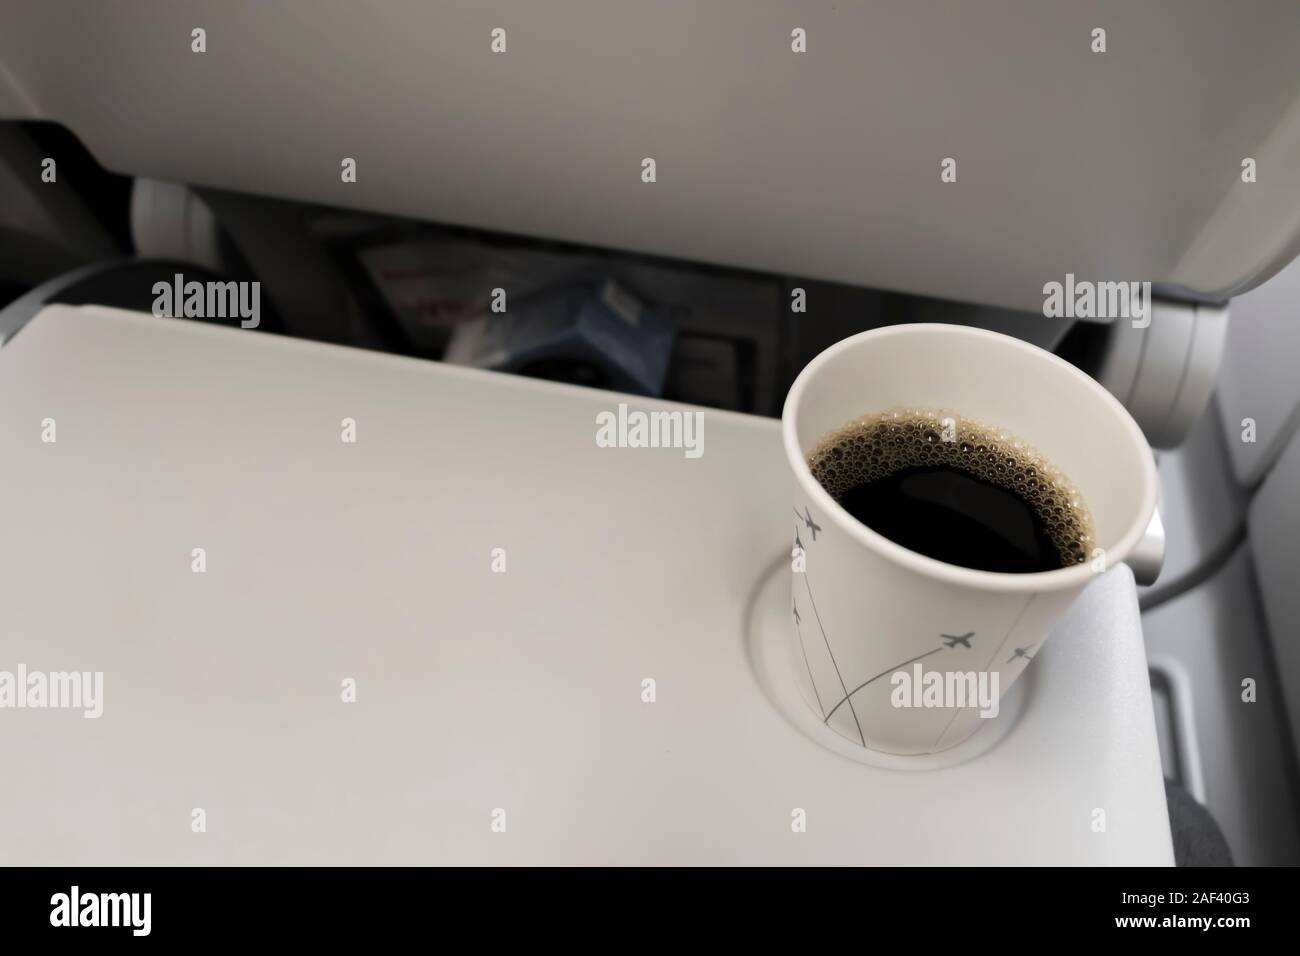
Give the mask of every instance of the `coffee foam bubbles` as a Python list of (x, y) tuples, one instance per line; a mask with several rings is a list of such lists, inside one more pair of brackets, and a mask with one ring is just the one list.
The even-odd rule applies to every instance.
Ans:
[(1028, 503), (1042, 521), (1065, 566), (1086, 562), (1096, 543), (1091, 515), (1076, 489), (1066, 476), (1030, 445), (1003, 430), (971, 418), (941, 410), (900, 408), (861, 417), (823, 436), (806, 459), (815, 478), (837, 502), (850, 489), (914, 467), (952, 467), (1010, 491)]

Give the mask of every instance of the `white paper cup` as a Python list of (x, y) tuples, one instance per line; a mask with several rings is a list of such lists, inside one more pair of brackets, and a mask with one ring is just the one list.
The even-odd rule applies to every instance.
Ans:
[[(1002, 334), (960, 326), (918, 324), (887, 327), (850, 337), (822, 352), (799, 375), (786, 398), (782, 423), (785, 452), (796, 481), (792, 527), (802, 547), (804, 571), (793, 555), (792, 632), (808, 703), (840, 734), (866, 747), (895, 754), (928, 754), (957, 745), (979, 728), (983, 711), (972, 676), (1004, 695), (1047, 638), (1059, 617), (1095, 574), (1124, 560), (1143, 536), (1156, 506), (1157, 480), (1152, 454), (1140, 429), (1120, 403), (1091, 378), (1049, 352)], [(1047, 572), (1017, 574), (975, 570), (943, 563), (893, 543), (849, 515), (814, 479), (805, 457), (823, 436), (859, 417), (900, 407), (947, 410), (1001, 429), (1031, 445), (1071, 480), (1090, 511), (1102, 559)], [(927, 697), (913, 688), (916, 676), (932, 673), (922, 684), (944, 681), (943, 694)]]

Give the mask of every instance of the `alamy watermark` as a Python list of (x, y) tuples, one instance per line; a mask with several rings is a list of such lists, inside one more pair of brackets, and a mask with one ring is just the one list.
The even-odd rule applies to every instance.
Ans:
[(16, 671), (0, 671), (0, 709), (63, 709), (82, 710), (84, 719), (97, 719), (103, 714), (103, 672), (56, 672), (28, 671), (25, 664), (19, 663)]
[(63, 928), (90, 927), (115, 927), (130, 928), (134, 937), (149, 936), (151, 931), (151, 892), (103, 893), (82, 892), (79, 886), (74, 884), (67, 893), (56, 893), (50, 899), (51, 910), (49, 920), (51, 926)]
[(218, 318), (239, 318), (241, 328), (248, 329), (257, 328), (260, 323), (260, 282), (185, 281), (183, 274), (176, 272), (172, 284), (161, 280), (151, 287), (155, 298), (151, 309), (155, 317)]
[(961, 708), (979, 706), (981, 718), (995, 718), (999, 711), (1000, 689), (999, 673), (995, 671), (925, 671), (918, 661), (910, 671), (900, 670), (893, 673), (890, 680), (892, 687), (890, 702), (896, 708)]
[(1066, 273), (1065, 282), (1051, 281), (1043, 286), (1043, 315), (1050, 318), (1111, 319), (1131, 319), (1134, 328), (1144, 329), (1151, 324), (1151, 283), (1147, 281), (1096, 282), (1076, 279), (1074, 273)]
[(596, 445), (602, 448), (683, 448), (687, 459), (700, 458), (704, 450), (704, 430), (703, 411), (629, 411), (627, 403), (619, 403), (617, 411), (601, 411), (596, 416)]

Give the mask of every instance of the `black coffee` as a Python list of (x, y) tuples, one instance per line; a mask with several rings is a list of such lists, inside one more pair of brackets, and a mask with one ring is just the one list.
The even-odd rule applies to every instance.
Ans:
[(938, 412), (907, 410), (867, 416), (823, 437), (807, 459), (817, 481), (857, 520), (903, 547), (943, 562), (979, 570), (1020, 573), (1054, 570), (1088, 560), (1093, 544), (1090, 513), (1067, 478), (1027, 444), (1002, 431), (961, 416)]

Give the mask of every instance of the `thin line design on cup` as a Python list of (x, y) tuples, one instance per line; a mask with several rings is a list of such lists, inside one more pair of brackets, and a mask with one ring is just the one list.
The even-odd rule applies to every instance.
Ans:
[[(812, 673), (801, 631), (801, 619), (792, 587), (791, 593), (792, 615), (794, 620), (802, 657), (819, 708), (819, 712), (825, 715), (825, 711), (815, 679)], [(795, 525), (794, 548), (799, 552), (803, 552), (803, 545), (800, 537), (798, 525)]]
[[(804, 579), (808, 597), (833, 666), (847, 699), (848, 693), (846, 684), (840, 672), (823, 625), (812, 592), (806, 569), (801, 575)], [(858, 730), (862, 746), (866, 746), (864, 734), (851, 701), (849, 701), (850, 710)], [(812, 520), (809, 513), (808, 522), (809, 527), (813, 526)], [(816, 693), (816, 683), (814, 678), (813, 682)]]
[(799, 640), (801, 655), (813, 689), (817, 702), (819, 708), (819, 712), (825, 715), (825, 708), (821, 701), (819, 692), (809, 664), (802, 636), (800, 624), (800, 619), (797, 607), (797, 602), (794, 602), (792, 597), (793, 609), (793, 614), (795, 621), (796, 632)]
[(946, 646), (940, 646), (901, 663), (892, 666), (865, 681), (850, 691), (846, 691), (846, 696), (838, 702), (826, 716), (824, 722), (828, 722), (830, 718), (838, 708), (846, 702), (852, 707), (850, 698), (859, 691), (880, 678), (908, 665), (946, 649)]
[[(1030, 594), (1008, 630), (1005, 637), (994, 646), (987, 664), (983, 667), (985, 672), (991, 672), (997, 658), (1006, 644), (1015, 633), (1017, 627), (1036, 596)], [(932, 747), (937, 747), (962, 711), (958, 710), (953, 715), (935, 740)]]

